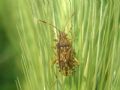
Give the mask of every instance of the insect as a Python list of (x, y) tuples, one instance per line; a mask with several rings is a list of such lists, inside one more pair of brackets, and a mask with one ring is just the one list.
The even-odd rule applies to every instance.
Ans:
[(78, 62), (79, 61), (75, 60), (75, 55), (74, 51), (72, 47), (72, 43), (71, 42), (67, 36), (68, 35), (64, 32), (60, 32), (56, 46), (57, 48), (57, 58), (56, 62), (59, 66), (60, 71), (63, 75), (67, 76), (72, 74), (73, 73), (73, 69), (77, 66), (78, 66)]
[(56, 55), (57, 58), (54, 62), (54, 64), (57, 64), (59, 68), (59, 71), (65, 76), (73, 75), (71, 74), (74, 72), (74, 68), (79, 65), (79, 63), (76, 59), (75, 56), (75, 52), (72, 46), (72, 41), (68, 38), (67, 34), (63, 31), (61, 31), (56, 27), (53, 25), (45, 21), (39, 20), (41, 22), (46, 23), (51, 26), (55, 28), (59, 31), (59, 34), (57, 35), (56, 46), (55, 45), (56, 49), (57, 57)]

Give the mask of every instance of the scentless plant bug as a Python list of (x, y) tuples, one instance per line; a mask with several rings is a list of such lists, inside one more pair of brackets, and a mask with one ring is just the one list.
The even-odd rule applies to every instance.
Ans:
[[(42, 20), (38, 20), (38, 22), (46, 23), (47, 24), (51, 26), (57, 30), (58, 32), (57, 38), (56, 40), (56, 44), (55, 48), (56, 46), (56, 51), (57, 55), (56, 56), (57, 58), (54, 62), (54, 64), (58, 64), (59, 70), (64, 76), (67, 76), (72, 75), (73, 72), (75, 67), (79, 65), (79, 63), (76, 59), (75, 56), (75, 52), (72, 46), (72, 42), (68, 37), (68, 35), (64, 32), (66, 31), (61, 31), (55, 26), (47, 22)], [(71, 18), (73, 15), (70, 17)], [(66, 24), (65, 27), (67, 24), (66, 22)]]
[(60, 32), (58, 39), (58, 41), (56, 45), (57, 49), (57, 58), (56, 63), (59, 65), (60, 71), (63, 75), (67, 76), (72, 74), (73, 72), (74, 67), (78, 66), (78, 62), (79, 61), (75, 60), (75, 57), (74, 50), (73, 50), (71, 41), (67, 38), (67, 34), (64, 32)]

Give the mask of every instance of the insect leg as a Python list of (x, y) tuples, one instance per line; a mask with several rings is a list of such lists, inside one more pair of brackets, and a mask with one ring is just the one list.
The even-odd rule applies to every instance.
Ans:
[(74, 58), (75, 62), (75, 64), (79, 66), (80, 63), (79, 62), (76, 58)]

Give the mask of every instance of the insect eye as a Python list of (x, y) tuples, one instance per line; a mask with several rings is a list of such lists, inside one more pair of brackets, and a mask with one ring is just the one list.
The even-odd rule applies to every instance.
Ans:
[(63, 49), (63, 47), (60, 47), (60, 49)]
[(68, 49), (70, 47), (67, 46), (66, 48)]

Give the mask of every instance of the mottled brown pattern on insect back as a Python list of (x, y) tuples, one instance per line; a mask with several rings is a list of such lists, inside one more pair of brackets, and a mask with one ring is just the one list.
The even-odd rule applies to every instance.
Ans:
[(64, 74), (66, 76), (71, 75), (73, 71), (74, 67), (78, 65), (78, 62), (75, 60), (74, 55), (74, 50), (72, 49), (72, 45), (71, 41), (67, 38), (67, 36), (64, 32), (60, 32), (59, 35), (58, 40), (56, 45), (57, 49), (57, 63), (59, 66), (60, 72)]

